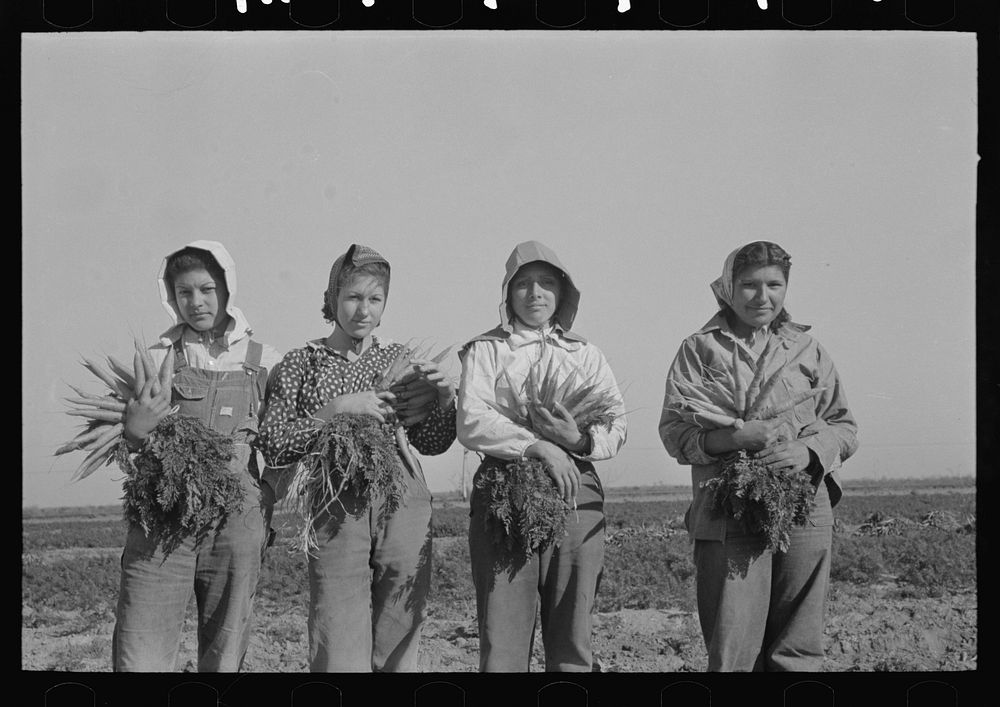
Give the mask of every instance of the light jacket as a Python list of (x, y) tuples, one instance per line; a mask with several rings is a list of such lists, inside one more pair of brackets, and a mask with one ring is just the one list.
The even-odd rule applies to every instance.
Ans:
[(816, 474), (826, 482), (832, 506), (840, 500), (842, 489), (836, 469), (857, 450), (857, 425), (848, 407), (844, 389), (829, 354), (808, 332), (808, 326), (787, 322), (776, 330), (765, 360), (761, 360), (738, 340), (721, 311), (696, 333), (686, 338), (676, 354), (667, 376), (664, 405), (659, 424), (660, 437), (668, 453), (680, 463), (692, 466), (693, 499), (688, 516), (688, 529), (695, 539), (723, 540), (727, 521), (710, 509), (711, 493), (701, 488), (701, 484), (719, 473), (721, 458), (710, 455), (704, 450), (704, 436), (710, 428), (673, 403), (681, 393), (674, 381), (698, 384), (704, 381), (701, 372), (706, 369), (727, 370), (731, 366), (733, 347), (738, 347), (740, 372), (743, 380), (749, 383), (758, 366), (763, 365), (765, 379), (784, 366), (779, 383), (771, 391), (766, 402), (777, 404), (811, 388), (826, 387), (824, 392), (782, 414), (781, 431), (786, 438), (800, 440), (814, 453), (820, 467)]
[[(573, 455), (581, 460), (596, 461), (613, 457), (625, 442), (627, 431), (624, 402), (612, 371), (601, 351), (583, 337), (570, 331), (579, 306), (580, 293), (565, 268), (551, 250), (534, 240), (517, 245), (508, 259), (502, 284), (499, 312), (501, 320), (498, 326), (470, 340), (459, 353), (462, 364), (456, 423), (459, 442), (470, 450), (508, 460), (521, 459), (528, 448), (541, 439), (530, 429), (490, 406), (492, 402), (510, 411), (515, 407), (514, 394), (523, 388), (530, 367), (538, 361), (546, 368), (551, 360), (556, 384), (563, 383), (574, 369), (579, 377), (597, 379), (600, 389), (609, 391), (616, 401), (612, 408), (614, 419), (609, 427), (595, 423), (586, 431), (591, 441), (589, 454)], [(539, 329), (528, 328), (516, 319), (507, 304), (508, 287), (517, 270), (528, 263), (537, 261), (548, 263), (558, 269), (564, 276), (553, 324)]]

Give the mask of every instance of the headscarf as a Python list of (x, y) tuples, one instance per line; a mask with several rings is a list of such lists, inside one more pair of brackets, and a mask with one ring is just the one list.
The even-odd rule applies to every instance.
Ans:
[(722, 275), (710, 284), (711, 289), (720, 307), (733, 307), (733, 282), (735, 274), (733, 270), (734, 263), (737, 255), (745, 246), (741, 246), (729, 254), (725, 260), (722, 271)]
[[(339, 256), (332, 265), (327, 288), (324, 294), (324, 307), (335, 315), (337, 310), (337, 297), (338, 291), (337, 282), (340, 274), (346, 262), (350, 262), (353, 266), (358, 267), (373, 263), (382, 263), (389, 269), (389, 264), (386, 259), (373, 249), (367, 246), (358, 244), (352, 244), (345, 253)], [(388, 296), (388, 278), (384, 287), (386, 299)]]

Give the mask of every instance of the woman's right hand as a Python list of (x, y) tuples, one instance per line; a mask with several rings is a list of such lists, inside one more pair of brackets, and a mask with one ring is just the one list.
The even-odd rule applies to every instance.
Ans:
[(557, 485), (560, 494), (567, 503), (575, 501), (580, 485), (580, 473), (570, 456), (557, 445), (545, 440), (539, 440), (528, 447), (524, 454), (525, 457), (540, 459), (544, 464), (549, 475)]
[(146, 382), (137, 397), (129, 401), (126, 406), (124, 428), (123, 435), (129, 448), (134, 450), (138, 448), (161, 420), (169, 414), (172, 390), (170, 386), (161, 387), (155, 395), (151, 392), (156, 378)]
[(781, 419), (767, 421), (761, 420), (752, 420), (747, 422), (739, 429), (729, 427), (712, 430), (704, 437), (704, 448), (707, 453), (714, 456), (718, 456), (742, 449), (750, 451), (759, 451), (772, 445), (778, 441), (780, 435)]
[(391, 405), (396, 397), (389, 391), (377, 392), (373, 390), (368, 390), (362, 392), (342, 395), (334, 397), (313, 414), (316, 417), (328, 422), (335, 414), (362, 414), (374, 416), (381, 422), (385, 422), (385, 415), (391, 411)]
[(733, 441), (737, 449), (743, 449), (753, 451), (759, 451), (771, 446), (779, 440), (779, 429), (782, 420), (765, 421), (761, 420), (752, 420), (744, 423), (743, 428), (733, 431)]

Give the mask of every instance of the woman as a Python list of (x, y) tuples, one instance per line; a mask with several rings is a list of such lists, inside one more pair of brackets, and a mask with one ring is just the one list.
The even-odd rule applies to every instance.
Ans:
[(423, 454), (443, 454), (455, 438), (455, 388), (433, 362), (417, 362), (418, 378), (386, 391), (376, 390), (372, 380), (390, 365), (402, 347), (374, 336), (384, 310), (389, 285), (390, 263), (369, 247), (354, 244), (334, 262), (324, 297), (323, 315), (336, 326), (331, 334), (287, 353), (269, 384), (259, 444), (270, 469), (293, 465), (303, 457), (325, 421), (340, 413), (372, 416), (383, 423), (393, 411), (406, 429), (396, 460), (406, 487), (396, 511), (386, 511), (385, 499), (377, 499), (370, 506), (347, 490), (313, 522), (318, 548), (309, 554), (310, 608), (308, 620), (310, 669), (314, 672), (411, 672), (417, 669), (417, 650), (430, 578), (430, 536), (431, 496), (418, 461), (408, 448), (410, 443)]
[(260, 479), (255, 456), (251, 450), (268, 373), (281, 357), (275, 349), (252, 338), (252, 330), (242, 311), (234, 305), (237, 289), (235, 263), (223, 244), (213, 241), (195, 241), (165, 257), (158, 281), (161, 301), (173, 324), (148, 351), (157, 370), (172, 348), (175, 356), (173, 384), (152, 395), (151, 383), (127, 407), (124, 438), (129, 451), (140, 452), (157, 426), (176, 405), (179, 414), (196, 418), (209, 428), (233, 439), (235, 452), (229, 467), (239, 479), (246, 496), (242, 512), (214, 525), (204, 538), (188, 537), (169, 552), (158, 537), (131, 523), (121, 561), (121, 579), (112, 644), (112, 669), (122, 672), (173, 672), (190, 595), (197, 596), (198, 672), (235, 672), (241, 670), (251, 635), (253, 602), (268, 534), (274, 498), (270, 488)]
[[(480, 636), (480, 671), (528, 671), (539, 597), (546, 671), (591, 671), (591, 615), (604, 553), (603, 490), (592, 462), (614, 457), (627, 438), (623, 402), (611, 369), (599, 349), (571, 330), (581, 295), (553, 251), (532, 240), (518, 245), (509, 257), (501, 288), (500, 325), (469, 342), (461, 352), (462, 366), (457, 419), (458, 437), (463, 446), (486, 456), (476, 475), (477, 482), (489, 466), (513, 460), (540, 459), (564, 500), (576, 503), (576, 512), (569, 514), (568, 535), (557, 545), (544, 548), (513, 574), (493, 574), (497, 552), (484, 522), (485, 498), (477, 483), (472, 495), (469, 539)], [(558, 385), (572, 375), (595, 381), (612, 401), (605, 423), (591, 424), (582, 430), (561, 404), (551, 412), (537, 408), (533, 427), (522, 426), (493, 407), (517, 408), (514, 389), (523, 386), (530, 367), (540, 362), (555, 373), (549, 384)]]
[[(711, 671), (818, 671), (823, 657), (823, 618), (829, 574), (834, 507), (841, 497), (841, 487), (835, 471), (857, 448), (857, 429), (831, 358), (803, 325), (792, 322), (784, 306), (791, 257), (775, 243), (760, 241), (739, 248), (727, 257), (721, 277), (710, 285), (721, 309), (701, 330), (684, 340), (667, 375), (666, 396), (658, 431), (669, 454), (683, 464), (692, 465), (693, 500), (686, 516), (687, 529), (694, 541), (698, 610)], [(718, 475), (723, 458), (742, 448), (770, 467), (787, 473), (808, 473), (815, 488), (815, 504), (805, 526), (793, 528), (787, 552), (770, 552), (762, 535), (746, 534), (740, 523), (712, 509), (712, 493), (701, 484)], [(807, 390), (826, 387), (823, 392), (771, 420), (746, 421), (742, 426), (708, 429), (696, 423), (675, 404), (687, 384), (701, 385), (704, 371), (731, 370), (735, 346), (739, 378), (746, 383), (761, 366), (766, 379), (781, 369), (781, 382), (771, 389), (769, 401), (777, 405)], [(733, 566), (744, 568), (745, 572), (730, 572)]]

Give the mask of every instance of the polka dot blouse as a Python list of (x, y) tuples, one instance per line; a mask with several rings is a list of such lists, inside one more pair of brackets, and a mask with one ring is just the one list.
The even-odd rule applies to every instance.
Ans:
[[(377, 376), (390, 364), (401, 349), (402, 344), (384, 343), (373, 337), (372, 344), (353, 362), (326, 347), (322, 340), (310, 341), (306, 347), (292, 350), (284, 356), (269, 384), (265, 410), (257, 443), (269, 466), (284, 466), (298, 461), (317, 434), (320, 424), (313, 415), (334, 397), (370, 390)], [(455, 405), (446, 410), (436, 405), (430, 415), (421, 422), (406, 428), (407, 439), (421, 454), (432, 455), (444, 453), (455, 439)]]

